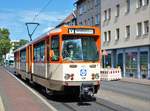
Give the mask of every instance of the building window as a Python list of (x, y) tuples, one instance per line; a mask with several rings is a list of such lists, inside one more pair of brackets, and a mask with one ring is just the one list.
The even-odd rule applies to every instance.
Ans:
[(82, 5), (79, 9), (79, 14), (81, 15), (83, 13), (83, 9)]
[(91, 6), (89, 6), (91, 10), (93, 7), (93, 0), (90, 0), (90, 4), (89, 5)]
[(83, 25), (81, 21), (79, 24), (81, 27)]
[(126, 12), (127, 14), (130, 10), (130, 0), (126, 0)]
[(109, 54), (105, 56), (105, 64), (104, 68), (107, 67), (111, 67), (111, 54)]
[(142, 34), (142, 23), (140, 22), (141, 23), (137, 23), (137, 36), (141, 36)]
[(140, 52), (140, 65), (141, 77), (143, 78), (147, 78), (148, 74), (148, 52)]
[(146, 35), (149, 33), (149, 21), (144, 21), (144, 28), (143, 26), (144, 30), (143, 28), (143, 34)]
[(112, 19), (111, 18), (111, 8), (110, 8), (106, 10), (104, 10), (104, 21)]
[(108, 31), (107, 41), (110, 42), (111, 38), (111, 31)]
[(91, 26), (90, 22), (90, 18), (88, 18), (88, 22), (87, 25)]
[(91, 17), (91, 24), (93, 27), (94, 23), (94, 17)]
[(97, 26), (100, 22), (100, 15), (99, 14), (95, 16), (95, 23)]
[(104, 42), (108, 41), (107, 40), (107, 32), (104, 32)]
[(95, 0), (94, 3), (96, 7), (99, 3), (99, 0)]
[(142, 7), (142, 1), (144, 0), (137, 0), (137, 4), (136, 7), (138, 8)]
[(143, 6), (145, 6), (149, 4), (149, 0), (143, 0), (142, 3)]
[(83, 12), (86, 12), (87, 8), (87, 6), (85, 4), (83, 7)]
[(125, 54), (125, 58), (126, 62), (125, 61), (126, 68), (125, 66), (126, 72), (126, 76), (129, 77), (138, 77), (137, 72), (137, 52), (129, 52)]
[(87, 9), (89, 12), (90, 8), (90, 1), (87, 1)]
[(120, 13), (120, 5), (118, 5), (120, 4), (116, 5), (116, 17), (118, 17)]
[(149, 0), (137, 0), (136, 8), (142, 8), (140, 7), (145, 6), (149, 4)]
[(111, 18), (111, 8), (109, 8), (108, 11), (108, 20), (112, 19)]
[(120, 29), (118, 28), (117, 27), (116, 32), (115, 40), (119, 40), (120, 34)]
[(84, 25), (87, 25), (87, 20), (84, 20)]
[(124, 75), (123, 64), (124, 64), (123, 59), (123, 53), (119, 53), (117, 56), (117, 66), (121, 68), (122, 73), (122, 77), (124, 77), (124, 76), (123, 73)]
[(104, 10), (104, 21), (108, 20), (107, 19), (107, 10)]
[(125, 34), (125, 38), (129, 38), (130, 36), (130, 26), (128, 26), (130, 25), (126, 26)]
[(86, 5), (82, 5), (81, 7), (80, 5), (79, 12), (80, 15), (84, 13), (85, 11), (86, 13), (86, 7), (87, 9)]

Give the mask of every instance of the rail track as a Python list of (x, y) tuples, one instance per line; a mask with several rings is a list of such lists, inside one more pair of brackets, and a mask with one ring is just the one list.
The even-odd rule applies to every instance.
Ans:
[[(29, 82), (25, 81), (20, 78), (18, 79), (20, 79), (34, 90), (40, 94), (40, 96), (42, 96), (45, 100), (59, 111), (131, 111), (131, 110), (115, 104), (108, 101), (104, 100), (100, 98), (96, 98), (96, 100), (95, 101), (91, 101), (85, 102), (79, 100), (79, 99), (71, 97), (67, 97), (59, 95), (55, 96), (51, 95), (48, 95), (45, 91), (43, 87), (35, 84), (30, 84)], [(13, 74), (15, 74), (13, 68), (6, 68), (7, 70)]]

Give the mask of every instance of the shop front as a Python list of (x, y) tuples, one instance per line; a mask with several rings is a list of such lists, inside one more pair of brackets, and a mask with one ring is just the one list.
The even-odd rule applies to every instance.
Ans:
[(128, 77), (142, 79), (150, 79), (150, 46), (146, 46), (148, 47), (136, 47), (132, 48), (120, 49), (115, 50), (115, 54), (116, 53), (115, 55), (113, 50), (109, 50), (107, 51), (111, 53), (107, 53), (109, 54), (103, 58), (103, 61), (105, 61), (105, 66), (104, 64), (105, 68), (107, 66), (120, 67), (122, 71), (122, 77)]

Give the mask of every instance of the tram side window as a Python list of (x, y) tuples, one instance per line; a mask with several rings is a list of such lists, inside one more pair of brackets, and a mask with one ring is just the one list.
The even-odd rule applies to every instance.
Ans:
[(44, 57), (45, 47), (44, 42), (37, 44), (34, 48), (34, 62), (44, 62), (45, 55)]
[(52, 56), (52, 61), (58, 61), (59, 59), (59, 37), (53, 37), (51, 40), (51, 49), (54, 53), (53, 58)]
[(37, 48), (34, 48), (34, 62), (37, 62)]
[(21, 51), (21, 54), (20, 57), (21, 55), (20, 60), (21, 58), (21, 63), (26, 63), (26, 51), (24, 50), (25, 51)]
[(41, 48), (40, 53), (41, 51), (40, 55), (40, 59), (43, 63), (44, 62), (45, 54), (44, 56), (45, 49), (44, 42), (41, 46)]

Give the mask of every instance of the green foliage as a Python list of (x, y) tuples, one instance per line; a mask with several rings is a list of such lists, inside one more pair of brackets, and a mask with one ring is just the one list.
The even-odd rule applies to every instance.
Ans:
[(24, 39), (20, 39), (20, 41), (15, 43), (14, 46), (14, 50), (15, 50), (20, 47), (28, 43), (29, 41)]
[(10, 34), (8, 29), (4, 28), (0, 28), (0, 39), (3, 39), (1, 38), (6, 39), (10, 40), (9, 35)]
[(8, 53), (12, 45), (11, 46), (9, 35), (10, 34), (8, 29), (4, 28), (0, 28), (0, 60), (2, 60), (2, 56), (5, 55), (7, 54), (5, 53)]
[(19, 41), (20, 46), (22, 46), (28, 43), (29, 41), (24, 39), (20, 39), (20, 43)]

